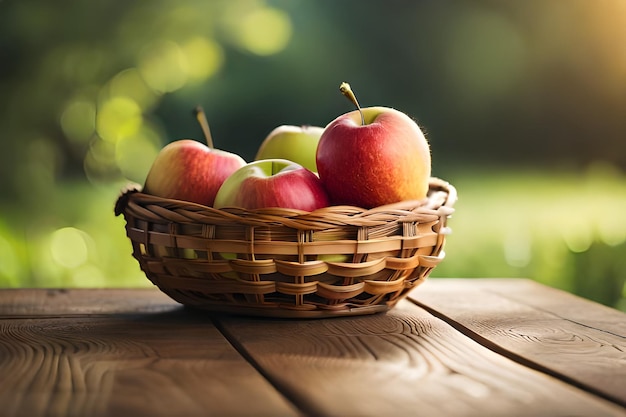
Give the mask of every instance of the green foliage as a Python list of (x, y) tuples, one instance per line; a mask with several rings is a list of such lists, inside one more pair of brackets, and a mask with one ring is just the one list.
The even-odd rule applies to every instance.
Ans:
[(459, 189), (459, 200), (450, 223), (453, 232), (447, 240), (446, 251), (448, 258), (434, 270), (433, 277), (528, 277), (552, 286), (564, 289), (609, 305), (623, 307), (626, 299), (626, 266), (624, 259), (626, 244), (626, 218), (620, 213), (626, 199), (626, 179), (622, 173), (604, 164), (596, 164), (584, 172), (551, 169), (515, 170), (504, 168), (474, 168), (465, 165), (443, 175)]

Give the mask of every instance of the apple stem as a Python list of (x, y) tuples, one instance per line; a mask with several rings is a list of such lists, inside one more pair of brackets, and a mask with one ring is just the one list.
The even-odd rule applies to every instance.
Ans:
[(355, 105), (359, 112), (361, 117), (361, 121), (362, 125), (365, 125), (364, 115), (358, 102), (355, 95), (350, 86), (348, 82), (342, 82), (342, 83), (339, 88), (340, 88), (340, 92), (345, 96)]
[(202, 107), (198, 105), (195, 110), (195, 114), (197, 119), (200, 124), (206, 140), (208, 147), (212, 149), (214, 148), (212, 137), (206, 115)]

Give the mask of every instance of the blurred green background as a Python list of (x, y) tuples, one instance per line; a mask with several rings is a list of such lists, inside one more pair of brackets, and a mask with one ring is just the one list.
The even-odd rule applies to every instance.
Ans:
[(122, 219), (113, 216), (113, 205), (121, 187), (130, 181), (142, 183), (156, 153), (167, 142), (182, 138), (202, 139), (202, 133), (191, 112), (198, 103), (205, 108), (217, 147), (235, 152), (250, 160), (266, 134), (279, 124), (310, 124), (323, 126), (352, 107), (338, 92), (340, 82), (349, 81), (363, 106), (382, 105), (398, 108), (415, 118), (428, 135), (433, 153), (433, 174), (454, 183), (460, 196), (446, 249), (447, 258), (432, 274), (437, 277), (527, 277), (626, 310), (626, 3), (622, 0), (586, 0), (468, 1), (456, 0), (384, 1), (222, 0), (84, 1), (0, 0), (0, 287), (130, 287), (150, 285), (132, 258)]

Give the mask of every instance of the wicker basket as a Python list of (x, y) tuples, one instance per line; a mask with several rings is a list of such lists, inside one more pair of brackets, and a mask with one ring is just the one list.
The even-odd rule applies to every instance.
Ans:
[(446, 223), (456, 199), (456, 190), (451, 184), (436, 178), (431, 178), (428, 198), (421, 201), (408, 201), (367, 210), (349, 206), (333, 206), (310, 212), (286, 209), (215, 209), (192, 203), (156, 197), (129, 188), (119, 197), (115, 209), (116, 215), (123, 214), (126, 220), (126, 232), (132, 243), (133, 255), (150, 281), (173, 299), (187, 306), (221, 312), (278, 317), (309, 318), (376, 313), (390, 309), (413, 288), (423, 282), (432, 270), (444, 257), (443, 247), (448, 228)]

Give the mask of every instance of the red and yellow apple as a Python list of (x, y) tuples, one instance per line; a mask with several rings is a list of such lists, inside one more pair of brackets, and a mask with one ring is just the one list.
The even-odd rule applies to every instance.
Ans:
[(143, 191), (149, 194), (167, 198), (188, 201), (208, 206), (212, 206), (218, 190), (226, 178), (246, 163), (239, 155), (221, 150), (213, 149), (199, 142), (189, 139), (181, 139), (167, 145), (160, 151), (152, 165), (146, 179)]
[(245, 160), (237, 154), (213, 148), (213, 142), (203, 109), (199, 107), (196, 110), (196, 115), (203, 129), (207, 145), (191, 139), (183, 139), (175, 141), (165, 146), (156, 157), (149, 171), (142, 192), (161, 197), (192, 202), (208, 206), (212, 206), (218, 190), (226, 178), (238, 169), (246, 164)]
[(228, 177), (221, 186), (216, 196), (214, 204), (214, 208), (237, 207), (248, 209), (269, 208), (286, 208), (309, 211), (328, 206), (329, 202), (327, 194), (316, 174), (300, 165), (288, 160), (280, 159), (265, 159), (252, 162), (240, 168)]
[(264, 140), (259, 148), (254, 160), (269, 159), (285, 159), (293, 161), (314, 172), (317, 172), (316, 161), (316, 152), (319, 140), (324, 129), (322, 127), (305, 125), (303, 126), (285, 125), (281, 125), (272, 130)]
[(429, 145), (423, 133), (415, 121), (401, 111), (386, 107), (370, 107), (361, 109), (348, 85), (344, 83), (341, 87), (342, 91), (357, 106), (357, 110), (341, 115), (327, 125), (320, 139), (317, 150), (316, 159), (319, 176), (329, 195), (332, 205), (352, 205), (364, 208), (370, 208), (405, 200), (424, 199), (428, 191), (431, 172), (431, 158)]

